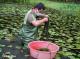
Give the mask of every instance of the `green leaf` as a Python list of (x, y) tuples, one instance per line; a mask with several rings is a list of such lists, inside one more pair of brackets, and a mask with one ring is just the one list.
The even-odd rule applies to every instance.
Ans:
[(75, 57), (73, 56), (67, 56), (71, 59), (75, 59)]

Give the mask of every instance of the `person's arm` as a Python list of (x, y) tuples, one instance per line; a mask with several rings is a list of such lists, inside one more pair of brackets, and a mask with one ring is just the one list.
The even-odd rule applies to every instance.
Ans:
[(31, 14), (29, 15), (28, 16), (28, 22), (29, 22), (34, 26), (38, 26), (42, 24), (43, 23), (48, 21), (48, 18), (44, 18), (40, 20), (36, 20), (36, 18)]
[(35, 26), (38, 26), (42, 24), (43, 23), (48, 21), (48, 18), (42, 18), (44, 19), (33, 21), (32, 20), (32, 24)]

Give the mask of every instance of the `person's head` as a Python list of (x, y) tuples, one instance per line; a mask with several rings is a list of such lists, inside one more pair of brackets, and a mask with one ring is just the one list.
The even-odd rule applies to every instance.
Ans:
[(39, 4), (35, 5), (33, 9), (34, 9), (39, 12), (46, 9), (45, 8), (45, 7), (43, 3), (37, 3)]

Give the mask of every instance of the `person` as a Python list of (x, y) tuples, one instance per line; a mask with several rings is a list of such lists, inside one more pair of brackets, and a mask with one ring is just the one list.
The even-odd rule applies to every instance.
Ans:
[[(44, 10), (45, 10), (45, 7), (43, 3), (38, 3), (38, 4), (33, 7), (33, 8), (29, 10), (25, 16), (22, 28), (20, 29), (19, 34), (22, 38), (24, 41), (24, 48), (27, 48), (28, 43), (35, 40), (39, 40), (37, 39), (38, 35), (37, 37), (38, 33), (38, 30), (39, 26), (43, 23), (48, 22), (48, 15), (40, 13)], [(43, 16), (44, 18), (39, 20), (36, 18), (38, 16)]]

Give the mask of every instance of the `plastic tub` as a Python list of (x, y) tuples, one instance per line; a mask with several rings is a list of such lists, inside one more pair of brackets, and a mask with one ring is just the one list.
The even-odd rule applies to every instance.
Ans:
[[(53, 59), (55, 56), (57, 52), (58, 50), (59, 52), (59, 46), (53, 43), (46, 41), (33, 41), (28, 44), (28, 48), (30, 49), (30, 54), (33, 58), (42, 59)], [(36, 50), (41, 48), (48, 48), (50, 50), (48, 51), (42, 51)]]

